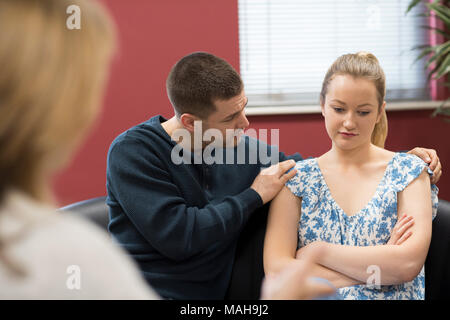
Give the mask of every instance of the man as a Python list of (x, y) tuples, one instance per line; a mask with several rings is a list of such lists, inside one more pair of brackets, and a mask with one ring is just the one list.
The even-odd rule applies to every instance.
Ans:
[[(117, 137), (111, 145), (108, 155), (107, 180), (107, 203), (110, 207), (110, 220), (109, 229), (115, 240), (127, 250), (138, 263), (146, 279), (162, 297), (170, 299), (223, 299), (230, 280), (238, 236), (253, 212), (274, 198), (284, 185), (296, 172), (290, 168), (302, 158), (298, 153), (289, 158), (273, 147), (268, 147), (266, 143), (241, 135), (249, 124), (244, 111), (247, 102), (241, 78), (227, 62), (211, 54), (198, 52), (186, 56), (175, 64), (167, 79), (167, 92), (176, 115), (168, 120), (158, 115), (128, 130)], [(439, 173), (440, 165), (434, 150), (418, 149), (423, 153), (430, 154)]]

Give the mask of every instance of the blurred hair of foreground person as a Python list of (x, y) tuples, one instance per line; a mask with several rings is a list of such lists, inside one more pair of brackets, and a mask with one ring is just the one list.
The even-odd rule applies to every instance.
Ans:
[[(112, 21), (96, 1), (56, 0), (0, 0), (0, 136), (0, 299), (146, 299), (159, 298), (145, 284), (135, 266), (120, 249), (112, 245), (107, 235), (87, 222), (57, 213), (53, 206), (53, 201), (50, 189), (50, 179), (55, 170), (63, 167), (86, 132), (98, 112), (109, 65), (115, 47), (115, 36)], [(66, 11), (70, 5), (78, 5), (81, 13), (81, 29), (70, 30), (65, 24), (70, 15)]]

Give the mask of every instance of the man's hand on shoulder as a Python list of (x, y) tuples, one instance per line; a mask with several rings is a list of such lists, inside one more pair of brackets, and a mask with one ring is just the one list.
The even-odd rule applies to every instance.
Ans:
[(433, 177), (432, 175), (431, 182), (432, 184), (436, 184), (439, 180), (442, 174), (442, 167), (438, 156), (435, 150), (433, 149), (429, 149), (418, 147), (415, 148), (407, 152), (409, 154), (413, 154), (417, 156), (427, 163), (429, 167), (433, 172)]
[(287, 171), (295, 166), (295, 160), (287, 160), (271, 166), (262, 170), (256, 178), (251, 186), (260, 196), (264, 204), (272, 200), (279, 192), (288, 180), (295, 176), (296, 170), (294, 169), (288, 172)]

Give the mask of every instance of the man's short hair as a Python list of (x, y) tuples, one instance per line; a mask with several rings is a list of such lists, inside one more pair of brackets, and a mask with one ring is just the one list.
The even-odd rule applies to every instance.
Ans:
[(231, 65), (224, 60), (209, 53), (203, 52), (195, 52), (184, 57), (175, 64), (170, 72), (166, 82), (167, 94), (174, 108), (176, 116), (179, 117), (185, 113), (190, 113), (204, 119), (216, 110), (214, 103), (217, 100), (227, 100), (240, 94), (243, 89), (243, 83), (241, 77)]

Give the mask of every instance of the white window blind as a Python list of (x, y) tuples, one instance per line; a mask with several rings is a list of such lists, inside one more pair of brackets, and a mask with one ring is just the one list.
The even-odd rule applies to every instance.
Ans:
[(423, 5), (418, 6), (405, 16), (405, 12), (410, 0), (335, 0), (239, 0), (240, 72), (244, 81), (246, 94), (249, 98), (249, 106), (256, 106), (318, 104), (322, 81), (328, 68), (337, 57), (343, 54), (361, 51), (369, 51), (377, 57), (386, 74), (387, 101), (429, 99), (423, 61), (414, 62), (419, 53), (411, 47), (427, 43), (427, 30), (421, 27), (427, 24), (427, 19), (419, 14), (425, 11)]

